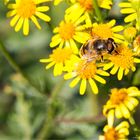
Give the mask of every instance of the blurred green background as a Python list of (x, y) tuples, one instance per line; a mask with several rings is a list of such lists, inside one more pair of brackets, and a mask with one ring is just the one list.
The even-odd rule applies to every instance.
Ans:
[[(122, 88), (134, 85), (140, 88), (140, 66), (138, 65), (135, 73), (131, 73), (120, 82), (119, 83), (115, 75), (105, 79), (107, 79), (107, 84), (105, 85), (98, 84), (100, 92), (98, 95), (93, 95), (89, 88), (84, 96), (80, 96), (78, 92), (79, 87), (72, 89), (68, 86), (71, 81), (64, 81), (62, 76), (54, 77), (52, 73), (52, 69), (45, 71), (45, 65), (39, 63), (39, 59), (48, 57), (52, 50), (49, 46), (53, 33), (52, 32), (53, 28), (57, 26), (63, 17), (64, 11), (69, 5), (63, 2), (59, 5), (55, 7), (50, 3), (50, 9), (48, 14), (51, 18), (51, 22), (48, 24), (39, 20), (43, 30), (37, 30), (35, 26), (30, 22), (30, 33), (27, 37), (23, 36), (22, 31), (16, 33), (9, 25), (9, 21), (6, 17), (7, 8), (0, 1), (0, 39), (6, 47), (7, 50), (11, 56), (20, 67), (29, 80), (30, 81), (25, 80), (22, 75), (13, 69), (4, 56), (2, 52), (0, 52), (0, 140), (37, 140), (48, 139), (55, 140), (59, 139), (66, 140), (96, 140), (101, 132), (107, 120), (102, 116), (102, 107), (106, 102), (109, 97), (108, 94), (111, 88), (116, 87)], [(118, 23), (122, 24), (123, 20), (118, 8), (115, 5), (114, 8), (110, 11), (108, 19), (114, 18), (117, 19)], [(139, 117), (140, 113), (139, 106), (136, 113), (134, 114), (136, 122), (140, 127)], [(131, 135), (133, 136), (133, 131)]]

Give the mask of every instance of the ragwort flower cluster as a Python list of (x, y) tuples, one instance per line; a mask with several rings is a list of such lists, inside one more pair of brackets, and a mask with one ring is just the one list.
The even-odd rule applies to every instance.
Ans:
[[(54, 34), (51, 39), (50, 46), (53, 50), (49, 57), (49, 58), (40, 59), (40, 63), (46, 63), (46, 69), (53, 68), (53, 72), (54, 76), (58, 76), (63, 75), (65, 80), (72, 79), (69, 87), (74, 87), (80, 82), (79, 92), (82, 96), (86, 91), (88, 82), (94, 94), (98, 94), (99, 91), (98, 86), (98, 82), (102, 84), (106, 84), (105, 76), (116, 75), (118, 80), (122, 80), (124, 75), (128, 75), (130, 71), (134, 72), (136, 69), (136, 64), (140, 62), (139, 55), (140, 57), (140, 0), (128, 0), (124, 2), (119, 3), (120, 8), (121, 8), (120, 12), (127, 15), (124, 19), (124, 25), (118, 25), (115, 19), (110, 20), (100, 17), (103, 9), (107, 11), (111, 9), (114, 4), (112, 0), (69, 0), (70, 5), (65, 11), (64, 19), (60, 22), (58, 26), (54, 28), (53, 32)], [(99, 137), (100, 140), (119, 140), (126, 139), (129, 134), (129, 125), (128, 121), (123, 121), (116, 125), (115, 122), (115, 118), (119, 119), (122, 118), (128, 119), (132, 118), (133, 111), (139, 103), (138, 98), (140, 95), (140, 91), (135, 87), (130, 87), (128, 88), (123, 88), (119, 89), (115, 88), (111, 90), (111, 94), (109, 99), (103, 109), (103, 113), (106, 118), (107, 116), (108, 124), (104, 128), (104, 134)], [(8, 2), (8, 8), (11, 10), (7, 13), (7, 17), (12, 17), (10, 22), (10, 26), (14, 27), (15, 31), (18, 32), (23, 28), (23, 34), (28, 35), (30, 30), (29, 25), (30, 19), (38, 29), (42, 29), (37, 19), (40, 19), (48, 23), (51, 19), (46, 13), (49, 9), (49, 2), (52, 2), (56, 6), (65, 0), (17, 0), (13, 3), (11, 3), (7, 0), (3, 0), (6, 5)], [(100, 22), (99, 18), (102, 18), (102, 22)]]
[[(117, 20), (113, 19), (107, 22), (101, 23), (92, 19), (92, 16), (94, 16), (94, 13), (90, 14), (90, 11), (93, 11), (94, 7), (91, 0), (82, 1), (84, 0), (74, 0), (70, 1), (71, 5), (70, 7), (66, 9), (64, 18), (54, 30), (53, 29), (54, 34), (50, 43), (50, 47), (54, 49), (51, 55), (46, 59), (41, 59), (40, 62), (47, 63), (46, 69), (54, 66), (54, 76), (58, 76), (64, 73), (64, 79), (68, 80), (69, 79), (73, 79), (71, 83), (70, 82), (70, 87), (74, 87), (80, 82), (79, 94), (85, 94), (87, 85), (88, 82), (94, 94), (99, 93), (97, 81), (102, 84), (106, 84), (106, 80), (101, 76), (107, 76), (117, 74), (118, 81), (123, 79), (123, 75), (127, 75), (130, 71), (136, 71), (135, 63), (140, 63), (140, 59), (136, 56), (131, 41), (131, 45), (120, 32), (124, 29), (122, 25), (116, 25), (116, 21)], [(84, 46), (89, 40), (93, 40), (96, 38), (105, 41), (110, 38), (114, 40), (113, 49), (111, 53), (108, 52), (102, 56), (104, 60), (103, 61), (96, 58), (96, 56), (90, 61), (84, 56), (80, 53), (81, 46)], [(110, 9), (112, 4), (112, 1), (98, 1), (99, 7)], [(57, 6), (58, 1), (54, 1)], [(107, 72), (110, 68), (110, 74)], [(136, 28), (135, 33), (136, 35), (137, 30)], [(92, 55), (97, 55), (96, 53)], [(128, 31), (132, 32), (133, 30)], [(87, 21), (88, 18), (88, 23)]]

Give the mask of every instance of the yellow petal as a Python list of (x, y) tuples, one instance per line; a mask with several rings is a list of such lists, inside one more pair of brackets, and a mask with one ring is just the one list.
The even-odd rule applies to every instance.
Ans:
[(21, 16), (17, 15), (13, 17), (10, 23), (10, 26), (13, 26), (11, 27), (15, 26), (15, 25), (19, 19), (20, 17)]
[(31, 19), (38, 29), (41, 29), (41, 27), (37, 20), (35, 16), (31, 16)]
[(75, 87), (77, 85), (81, 78), (79, 76), (74, 79), (73, 80), (70, 84), (70, 87)]
[(16, 4), (8, 4), (7, 8), (10, 9), (15, 9), (16, 8)]
[(122, 122), (114, 128), (116, 129), (114, 130), (118, 130), (117, 131), (123, 128), (129, 128), (129, 123), (126, 121), (124, 121)]
[(40, 62), (45, 63), (53, 61), (49, 58), (50, 59), (40, 59)]
[(86, 88), (86, 79), (82, 79), (80, 86), (80, 93), (82, 96), (85, 92)]
[(118, 80), (121, 80), (123, 76), (123, 73), (124, 69), (120, 67), (118, 73), (117, 78), (118, 76)]
[(140, 59), (138, 58), (134, 58), (134, 62), (136, 63), (140, 63)]
[(123, 10), (122, 8), (120, 12), (123, 14), (127, 14), (137, 12), (132, 8), (124, 8)]
[(114, 66), (111, 70), (110, 73), (113, 75), (117, 73), (119, 67), (118, 66)]
[(118, 105), (115, 109), (115, 115), (118, 119), (121, 118), (122, 118), (122, 113), (119, 106)]
[(62, 40), (63, 39), (61, 39), (59, 34), (55, 35), (52, 39), (52, 42), (50, 43), (50, 47), (54, 47), (58, 45)]
[(122, 128), (117, 132), (120, 133), (118, 134), (129, 135), (129, 133), (128, 128)]
[(24, 35), (28, 35), (29, 31), (29, 22), (28, 18), (25, 18), (23, 25), (23, 33)]
[(106, 82), (105, 80), (97, 75), (94, 75), (94, 79), (103, 84), (107, 83)]
[(75, 54), (78, 54), (79, 50), (78, 52), (78, 48), (76, 44), (73, 39), (70, 39), (70, 46)]
[(135, 13), (129, 15), (123, 20), (126, 22), (130, 22), (136, 19), (137, 18), (137, 14)]
[(24, 22), (23, 18), (20, 18), (15, 27), (15, 30), (16, 32), (20, 30), (23, 24), (23, 20)]
[(113, 37), (124, 40), (124, 37), (122, 35), (118, 34), (115, 34), (114, 32)]
[(107, 64), (105, 64), (105, 67), (104, 65), (103, 70), (107, 70), (111, 68), (114, 64), (111, 62)]
[(107, 116), (108, 124), (108, 125), (112, 127), (114, 122), (114, 110), (113, 109), (109, 111)]
[(64, 75), (64, 79), (67, 80), (72, 78), (76, 76), (77, 76), (76, 72), (71, 72), (69, 73), (68, 73)]
[(130, 100), (125, 100), (124, 103), (129, 110), (132, 111), (133, 110), (135, 106), (130, 102), (128, 101)]
[(127, 75), (129, 73), (129, 69), (126, 68), (124, 74), (125, 75)]
[(120, 5), (118, 6), (123, 7), (132, 7), (131, 3), (127, 2), (122, 2), (118, 4)]
[(53, 62), (49, 63), (46, 67), (46, 69), (48, 69), (54, 65), (55, 63), (56, 62)]
[(99, 69), (95, 72), (98, 74), (104, 76), (109, 76), (111, 75), (107, 72), (100, 69)]
[(38, 4), (51, 1), (52, 0), (34, 0), (36, 5), (37, 4)]
[(11, 17), (17, 14), (17, 11), (16, 10), (13, 10), (9, 11), (6, 15), (7, 17)]
[(38, 6), (36, 10), (41, 12), (45, 12), (49, 10), (49, 7), (47, 6), (40, 6), (39, 8)]
[(93, 93), (98, 94), (98, 88), (94, 80), (90, 78), (89, 80), (88, 80), (90, 85), (93, 92)]
[(112, 19), (114, 20), (112, 20), (108, 23), (107, 24), (111, 27), (115, 25), (116, 21), (117, 20)]
[(40, 12), (36, 12), (35, 15), (39, 17), (41, 19), (47, 22), (51, 20), (50, 17), (45, 14)]
[(129, 102), (130, 102), (136, 107), (137, 106), (139, 102), (136, 98), (132, 97), (130, 97), (128, 98)]
[(63, 74), (62, 73), (63, 67), (63, 63), (58, 63), (56, 64), (55, 64), (53, 73), (55, 77), (56, 76)]
[(128, 119), (130, 117), (130, 113), (126, 106), (122, 103), (121, 102), (120, 107), (121, 111), (123, 115), (123, 117)]
[(119, 32), (123, 30), (123, 26), (119, 25), (114, 27), (111, 29), (113, 32)]

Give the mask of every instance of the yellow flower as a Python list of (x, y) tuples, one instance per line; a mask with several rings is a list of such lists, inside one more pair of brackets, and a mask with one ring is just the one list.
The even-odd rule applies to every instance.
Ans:
[(49, 7), (47, 6), (38, 6), (38, 4), (39, 4), (50, 1), (51, 0), (16, 0), (15, 3), (11, 4), (8, 4), (8, 8), (11, 10), (7, 13), (7, 17), (13, 17), (10, 23), (10, 24), (13, 28), (15, 25), (15, 31), (18, 32), (22, 27), (23, 25), (23, 33), (24, 35), (28, 35), (29, 33), (29, 20), (31, 19), (34, 24), (35, 24), (38, 29), (41, 29), (41, 27), (37, 20), (37, 17), (47, 22), (50, 21), (50, 17), (43, 13), (41, 12), (45, 12), (49, 10)]
[(122, 122), (115, 127), (114, 126), (106, 125), (103, 130), (104, 131), (104, 135), (99, 136), (99, 140), (128, 140), (127, 137), (129, 134), (129, 123), (126, 121), (124, 121)]
[(123, 117), (127, 119), (131, 117), (132, 110), (133, 112), (136, 106), (137, 106), (139, 102), (137, 98), (136, 100), (136, 97), (140, 96), (140, 90), (137, 89), (139, 88), (134, 87), (130, 87), (126, 89), (126, 88), (117, 89), (117, 88), (112, 89), (111, 92), (110, 98), (107, 102), (103, 109), (103, 113), (106, 117), (107, 115), (108, 122), (111, 126), (112, 125), (114, 120), (114, 116), (116, 116), (116, 118), (121, 118)]
[(64, 47), (66, 48), (60, 48), (54, 49), (52, 55), (51, 53), (48, 59), (40, 59), (40, 62), (45, 63), (50, 63), (48, 64), (47, 64), (46, 69), (48, 69), (52, 67), (53, 65), (54, 67), (54, 72), (53, 70), (54, 76), (56, 76), (61, 75), (65, 66), (65, 64), (66, 62), (74, 57), (74, 58), (76, 57), (73, 53), (73, 52), (70, 48)]
[(77, 17), (77, 19), (72, 18), (68, 16), (65, 16), (65, 20), (60, 22), (60, 24), (58, 28), (57, 26), (54, 30), (54, 33), (56, 33), (52, 38), (52, 40), (50, 44), (50, 47), (54, 47), (58, 45), (61, 49), (64, 45), (67, 46), (71, 47), (75, 53), (78, 53), (78, 49), (75, 41), (79, 42), (80, 43), (85, 43), (85, 41), (89, 39), (90, 35), (84, 31), (85, 27), (83, 25), (79, 25), (85, 20), (86, 17), (85, 16)]
[(140, 56), (140, 35), (138, 35), (135, 39), (133, 43), (133, 50), (136, 56)]
[[(73, 5), (66, 10), (66, 14), (67, 13), (75, 12), (76, 11), (74, 10), (79, 11), (80, 14), (84, 14), (82, 13), (86, 12), (84, 13), (93, 11), (94, 7), (92, 3), (92, 0), (73, 0)], [(110, 9), (111, 9), (112, 1), (113, 0), (98, 0), (98, 4), (101, 8)]]
[(136, 35), (137, 31), (135, 27), (129, 26), (131, 27), (126, 28), (124, 31), (124, 35), (126, 39), (131, 41)]
[(123, 26), (120, 25), (114, 26), (116, 22), (115, 20), (111, 20), (111, 21), (107, 23), (101, 24), (94, 23), (92, 29), (92, 33), (91, 33), (93, 37), (96, 36), (100, 37), (101, 39), (105, 39), (112, 38), (117, 42), (123, 42), (121, 41), (125, 38), (123, 36), (117, 33), (118, 32), (122, 31), (123, 30)]
[(108, 76), (110, 75), (106, 72), (102, 70), (97, 68), (96, 63), (94, 61), (90, 62), (88, 62), (84, 60), (80, 59), (75, 65), (75, 69), (71, 72), (68, 72), (68, 73), (64, 75), (64, 79), (69, 79), (74, 78), (72, 82), (70, 83), (70, 87), (73, 87), (77, 85), (80, 81), (81, 79), (80, 90), (80, 94), (83, 95), (85, 93), (86, 89), (87, 81), (88, 81), (90, 85), (93, 92), (93, 93), (97, 94), (98, 92), (98, 88), (96, 82), (95, 84), (95, 80), (103, 84), (107, 83), (106, 82), (103, 78), (98, 75), (104, 76)]
[[(92, 3), (92, 0), (72, 0), (74, 1), (70, 0), (72, 1), (72, 6), (71, 6), (67, 9), (66, 10), (66, 14), (67, 14), (74, 18), (81, 16), (83, 13), (86, 17), (86, 18), (85, 20), (88, 25), (87, 27), (90, 27), (91, 26), (90, 17), (90, 13), (92, 13), (94, 9), (94, 7)], [(98, 4), (101, 8), (110, 9), (111, 9), (112, 4), (112, 0), (98, 0)]]
[(118, 5), (123, 9), (121, 9), (121, 13), (124, 14), (130, 14), (126, 17), (125, 17), (124, 21), (126, 22), (130, 22), (136, 20), (138, 20), (139, 13), (140, 9), (139, 10), (140, 6), (140, 0), (129, 0), (129, 2), (122, 2)]
[(114, 75), (115, 74), (117, 73), (117, 76), (118, 80), (121, 80), (123, 76), (123, 74), (126, 75), (128, 74), (130, 70), (134, 71), (136, 70), (135, 65), (135, 63), (140, 63), (140, 59), (134, 57), (134, 54), (131, 48), (130, 49), (126, 43), (124, 43), (119, 45), (118, 46), (116, 49), (117, 53), (115, 53), (109, 56), (108, 60), (110, 60), (110, 62), (109, 62), (106, 64), (105, 64), (103, 69), (106, 70), (110, 69), (111, 68), (112, 68), (110, 72), (110, 73)]

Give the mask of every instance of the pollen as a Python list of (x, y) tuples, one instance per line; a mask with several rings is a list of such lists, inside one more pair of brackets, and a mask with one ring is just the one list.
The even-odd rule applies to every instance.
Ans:
[(108, 129), (108, 131), (104, 134), (105, 138), (105, 140), (117, 140), (118, 138), (118, 134), (116, 130), (114, 129), (116, 128), (112, 128)]
[(114, 105), (119, 105), (119, 104), (124, 102), (128, 96), (127, 91), (124, 89), (119, 89), (121, 90), (116, 89), (112, 89), (112, 93), (110, 97), (111, 103)]
[(51, 59), (56, 63), (63, 63), (67, 60), (70, 59), (70, 58), (72, 54), (72, 50), (69, 48), (62, 48), (64, 49), (60, 48), (56, 48), (58, 49), (53, 50), (53, 52), (50, 56)]
[(81, 6), (85, 8), (85, 10), (89, 11), (93, 9), (92, 0), (78, 0), (78, 2), (79, 2)]
[(65, 23), (63, 22), (60, 24), (59, 33), (62, 39), (67, 40), (72, 38), (75, 33), (75, 28), (73, 24), (71, 23)]
[(124, 68), (125, 69), (129, 69), (133, 67), (134, 65), (134, 61), (133, 54), (132, 50), (128, 47), (126, 45), (122, 44), (123, 45), (118, 46), (117, 50), (118, 54), (111, 55), (109, 59), (118, 67)]
[(93, 62), (89, 62), (81, 61), (77, 66), (77, 67), (76, 71), (81, 78), (84, 79), (94, 78), (94, 77), (96, 73), (97, 68), (95, 63)]
[(17, 14), (24, 18), (29, 18), (33, 15), (35, 14), (36, 9), (36, 5), (34, 1), (32, 0), (21, 0), (19, 4), (18, 5), (16, 11), (17, 9)]
[(98, 36), (103, 39), (111, 38), (113, 35), (113, 33), (109, 25), (105, 24), (99, 24), (98, 26), (94, 27), (93, 26), (92, 32), (92, 36)]

